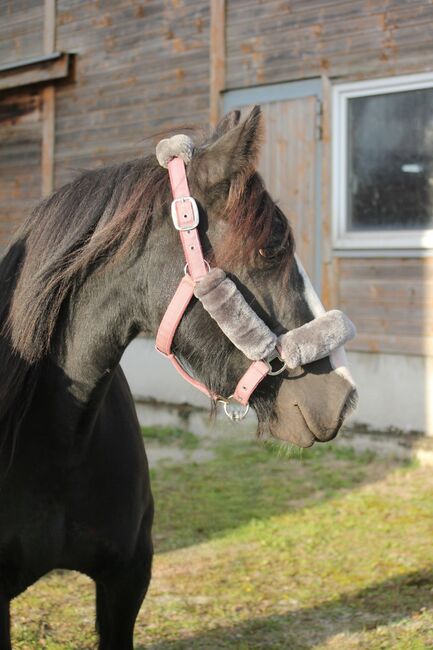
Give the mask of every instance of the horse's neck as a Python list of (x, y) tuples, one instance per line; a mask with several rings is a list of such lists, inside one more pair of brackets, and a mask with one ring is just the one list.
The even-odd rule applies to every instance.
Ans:
[(64, 375), (69, 386), (68, 389), (75, 399), (84, 404), (92, 400), (118, 363), (126, 346), (137, 333), (140, 326), (137, 317), (138, 312), (136, 283), (133, 271), (116, 269), (97, 273), (88, 279), (71, 303), (66, 323), (59, 333), (59, 353), (56, 362)]

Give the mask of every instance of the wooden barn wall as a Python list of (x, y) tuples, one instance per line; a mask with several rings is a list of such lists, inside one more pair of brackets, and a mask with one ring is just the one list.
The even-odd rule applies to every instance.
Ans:
[(433, 21), (433, 4), (428, 0), (297, 0), (283, 2), (279, 0), (227, 0), (227, 22), (226, 87), (233, 88), (319, 76), (386, 75), (399, 73), (404, 68), (415, 66), (418, 70), (430, 68), (433, 63), (433, 51), (431, 38)]
[(20, 60), (34, 57), (43, 54), (44, 5), (44, 0), (0, 0), (0, 64), (14, 63)]
[(356, 258), (341, 258), (338, 263), (338, 303), (355, 321), (358, 331), (357, 339), (348, 345), (352, 349), (358, 350), (433, 355), (433, 259), (429, 258), (372, 258), (368, 259)]
[(41, 177), (42, 108), (42, 102), (40, 93), (21, 92), (8, 95), (0, 99), (0, 251), (8, 244), (13, 234), (36, 203), (40, 199)]
[(56, 95), (55, 185), (59, 186), (73, 176), (75, 170), (121, 160), (150, 150), (161, 134), (180, 126), (203, 125), (208, 122), (209, 104), (209, 2), (205, 0), (152, 0), (139, 2), (129, 0), (94, 2), (79, 0), (59, 0), (57, 4), (57, 49), (76, 53), (74, 82), (58, 87)]

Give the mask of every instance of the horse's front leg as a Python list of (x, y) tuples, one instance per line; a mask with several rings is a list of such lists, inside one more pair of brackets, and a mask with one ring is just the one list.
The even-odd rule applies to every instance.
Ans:
[(96, 581), (97, 629), (100, 637), (99, 650), (133, 650), (133, 639), (135, 622), (150, 583), (153, 551), (149, 523), (145, 521), (142, 525), (141, 531), (133, 559), (127, 566), (117, 572)]
[(10, 600), (0, 594), (0, 650), (12, 650), (11, 640), (10, 633)]

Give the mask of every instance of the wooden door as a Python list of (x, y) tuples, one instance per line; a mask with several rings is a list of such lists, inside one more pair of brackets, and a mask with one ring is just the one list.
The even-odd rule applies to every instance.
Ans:
[(259, 170), (273, 199), (278, 203), (289, 220), (294, 232), (297, 251), (311, 278), (317, 279), (319, 271), (319, 262), (317, 258), (316, 203), (316, 121), (317, 101), (315, 97), (310, 97), (274, 102), (262, 105), (265, 125), (265, 139), (259, 164)]
[[(320, 102), (317, 95), (312, 95), (267, 101), (263, 98), (258, 98), (264, 118), (265, 138), (259, 163), (259, 170), (273, 199), (278, 203), (289, 220), (294, 232), (297, 251), (301, 259), (317, 289), (320, 290), (321, 249), (320, 242), (320, 221), (318, 213), (319, 163), (318, 116), (320, 109)], [(225, 106), (227, 110), (236, 106), (242, 110), (243, 117), (252, 107), (253, 103), (225, 101)], [(244, 90), (245, 98), (248, 99), (248, 90)]]

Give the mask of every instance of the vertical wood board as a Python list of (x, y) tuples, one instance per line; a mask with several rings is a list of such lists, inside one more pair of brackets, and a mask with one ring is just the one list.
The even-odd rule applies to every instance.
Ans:
[[(316, 258), (316, 148), (317, 143), (315, 130), (317, 98), (311, 97), (278, 101), (261, 104), (265, 130), (265, 136), (257, 169), (263, 177), (267, 188), (272, 197), (278, 204), (290, 222), (294, 233), (297, 251), (310, 277), (317, 280), (319, 270)], [(242, 106), (243, 116), (250, 110), (251, 106)]]
[(219, 119), (220, 105), (220, 95), (225, 86), (225, 10), (226, 0), (211, 0), (211, 17), (210, 40), (210, 124), (215, 127)]

